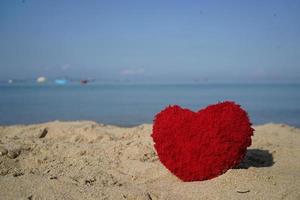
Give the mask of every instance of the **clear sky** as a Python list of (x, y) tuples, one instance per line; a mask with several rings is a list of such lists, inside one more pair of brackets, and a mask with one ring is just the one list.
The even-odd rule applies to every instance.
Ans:
[(50, 77), (57, 77), (66, 76), (82, 78), (93, 78), (104, 80), (175, 81), (248, 81), (252, 82), (261, 81), (295, 81), (300, 80), (300, 1), (283, 0), (231, 1), (187, 1), (165, 1), (143, 0), (131, 1), (71, 0), (67, 1), (59, 0), (0, 0), (0, 79), (31, 78), (42, 75)]

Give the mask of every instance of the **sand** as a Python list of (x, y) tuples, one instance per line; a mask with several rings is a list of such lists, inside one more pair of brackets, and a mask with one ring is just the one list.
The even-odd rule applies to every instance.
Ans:
[(62, 122), (56, 121), (42, 124), (32, 125), (0, 126), (0, 199), (124, 199), (143, 199), (147, 200), (164, 199), (251, 199), (300, 199), (300, 129), (281, 124), (269, 124), (253, 127), (256, 129), (252, 145), (248, 150), (246, 158), (238, 168), (230, 170), (218, 177), (208, 181), (184, 183), (170, 173), (159, 161), (153, 148), (153, 143), (150, 136), (152, 125), (146, 124), (131, 128), (124, 128), (87, 121), (69, 122)]

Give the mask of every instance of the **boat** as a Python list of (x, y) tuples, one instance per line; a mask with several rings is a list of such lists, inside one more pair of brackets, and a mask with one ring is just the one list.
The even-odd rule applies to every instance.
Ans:
[(60, 85), (64, 85), (68, 82), (67, 81), (66, 79), (56, 79), (55, 82), (56, 84)]
[(36, 83), (43, 83), (47, 81), (47, 78), (43, 76), (39, 77), (38, 77), (36, 81), (38, 82)]
[(86, 80), (80, 80), (80, 83), (82, 84), (86, 84), (90, 81)]

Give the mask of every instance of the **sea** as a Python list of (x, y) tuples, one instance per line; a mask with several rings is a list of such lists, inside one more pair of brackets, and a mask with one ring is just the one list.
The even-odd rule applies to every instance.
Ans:
[(106, 124), (110, 124), (129, 127), (145, 123), (152, 123), (155, 115), (167, 106), (176, 104), (182, 107), (197, 111), (209, 105), (224, 101), (234, 101), (242, 106), (247, 111), (252, 123), (256, 125), (268, 123), (282, 123), (298, 127), (300, 127), (300, 84), (187, 84), (115, 84), (97, 83), (96, 82), (83, 85), (72, 83), (64, 85), (46, 84), (24, 84), (20, 83), (12, 84), (0, 84), (0, 125), (26, 124), (39, 123), (57, 120), (65, 121), (82, 120), (90, 120)]

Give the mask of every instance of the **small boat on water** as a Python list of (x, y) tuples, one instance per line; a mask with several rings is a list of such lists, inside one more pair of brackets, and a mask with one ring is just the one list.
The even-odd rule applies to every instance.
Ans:
[(59, 85), (63, 85), (67, 84), (68, 81), (65, 79), (57, 79), (56, 78), (55, 83)]
[(12, 78), (11, 80), (10, 78), (8, 81), (9, 84), (12, 84), (13, 82)]
[(82, 84), (86, 84), (90, 81), (86, 80), (80, 80), (80, 83)]
[(38, 77), (36, 81), (38, 83), (43, 83), (47, 81), (47, 78), (43, 76), (39, 77)]

